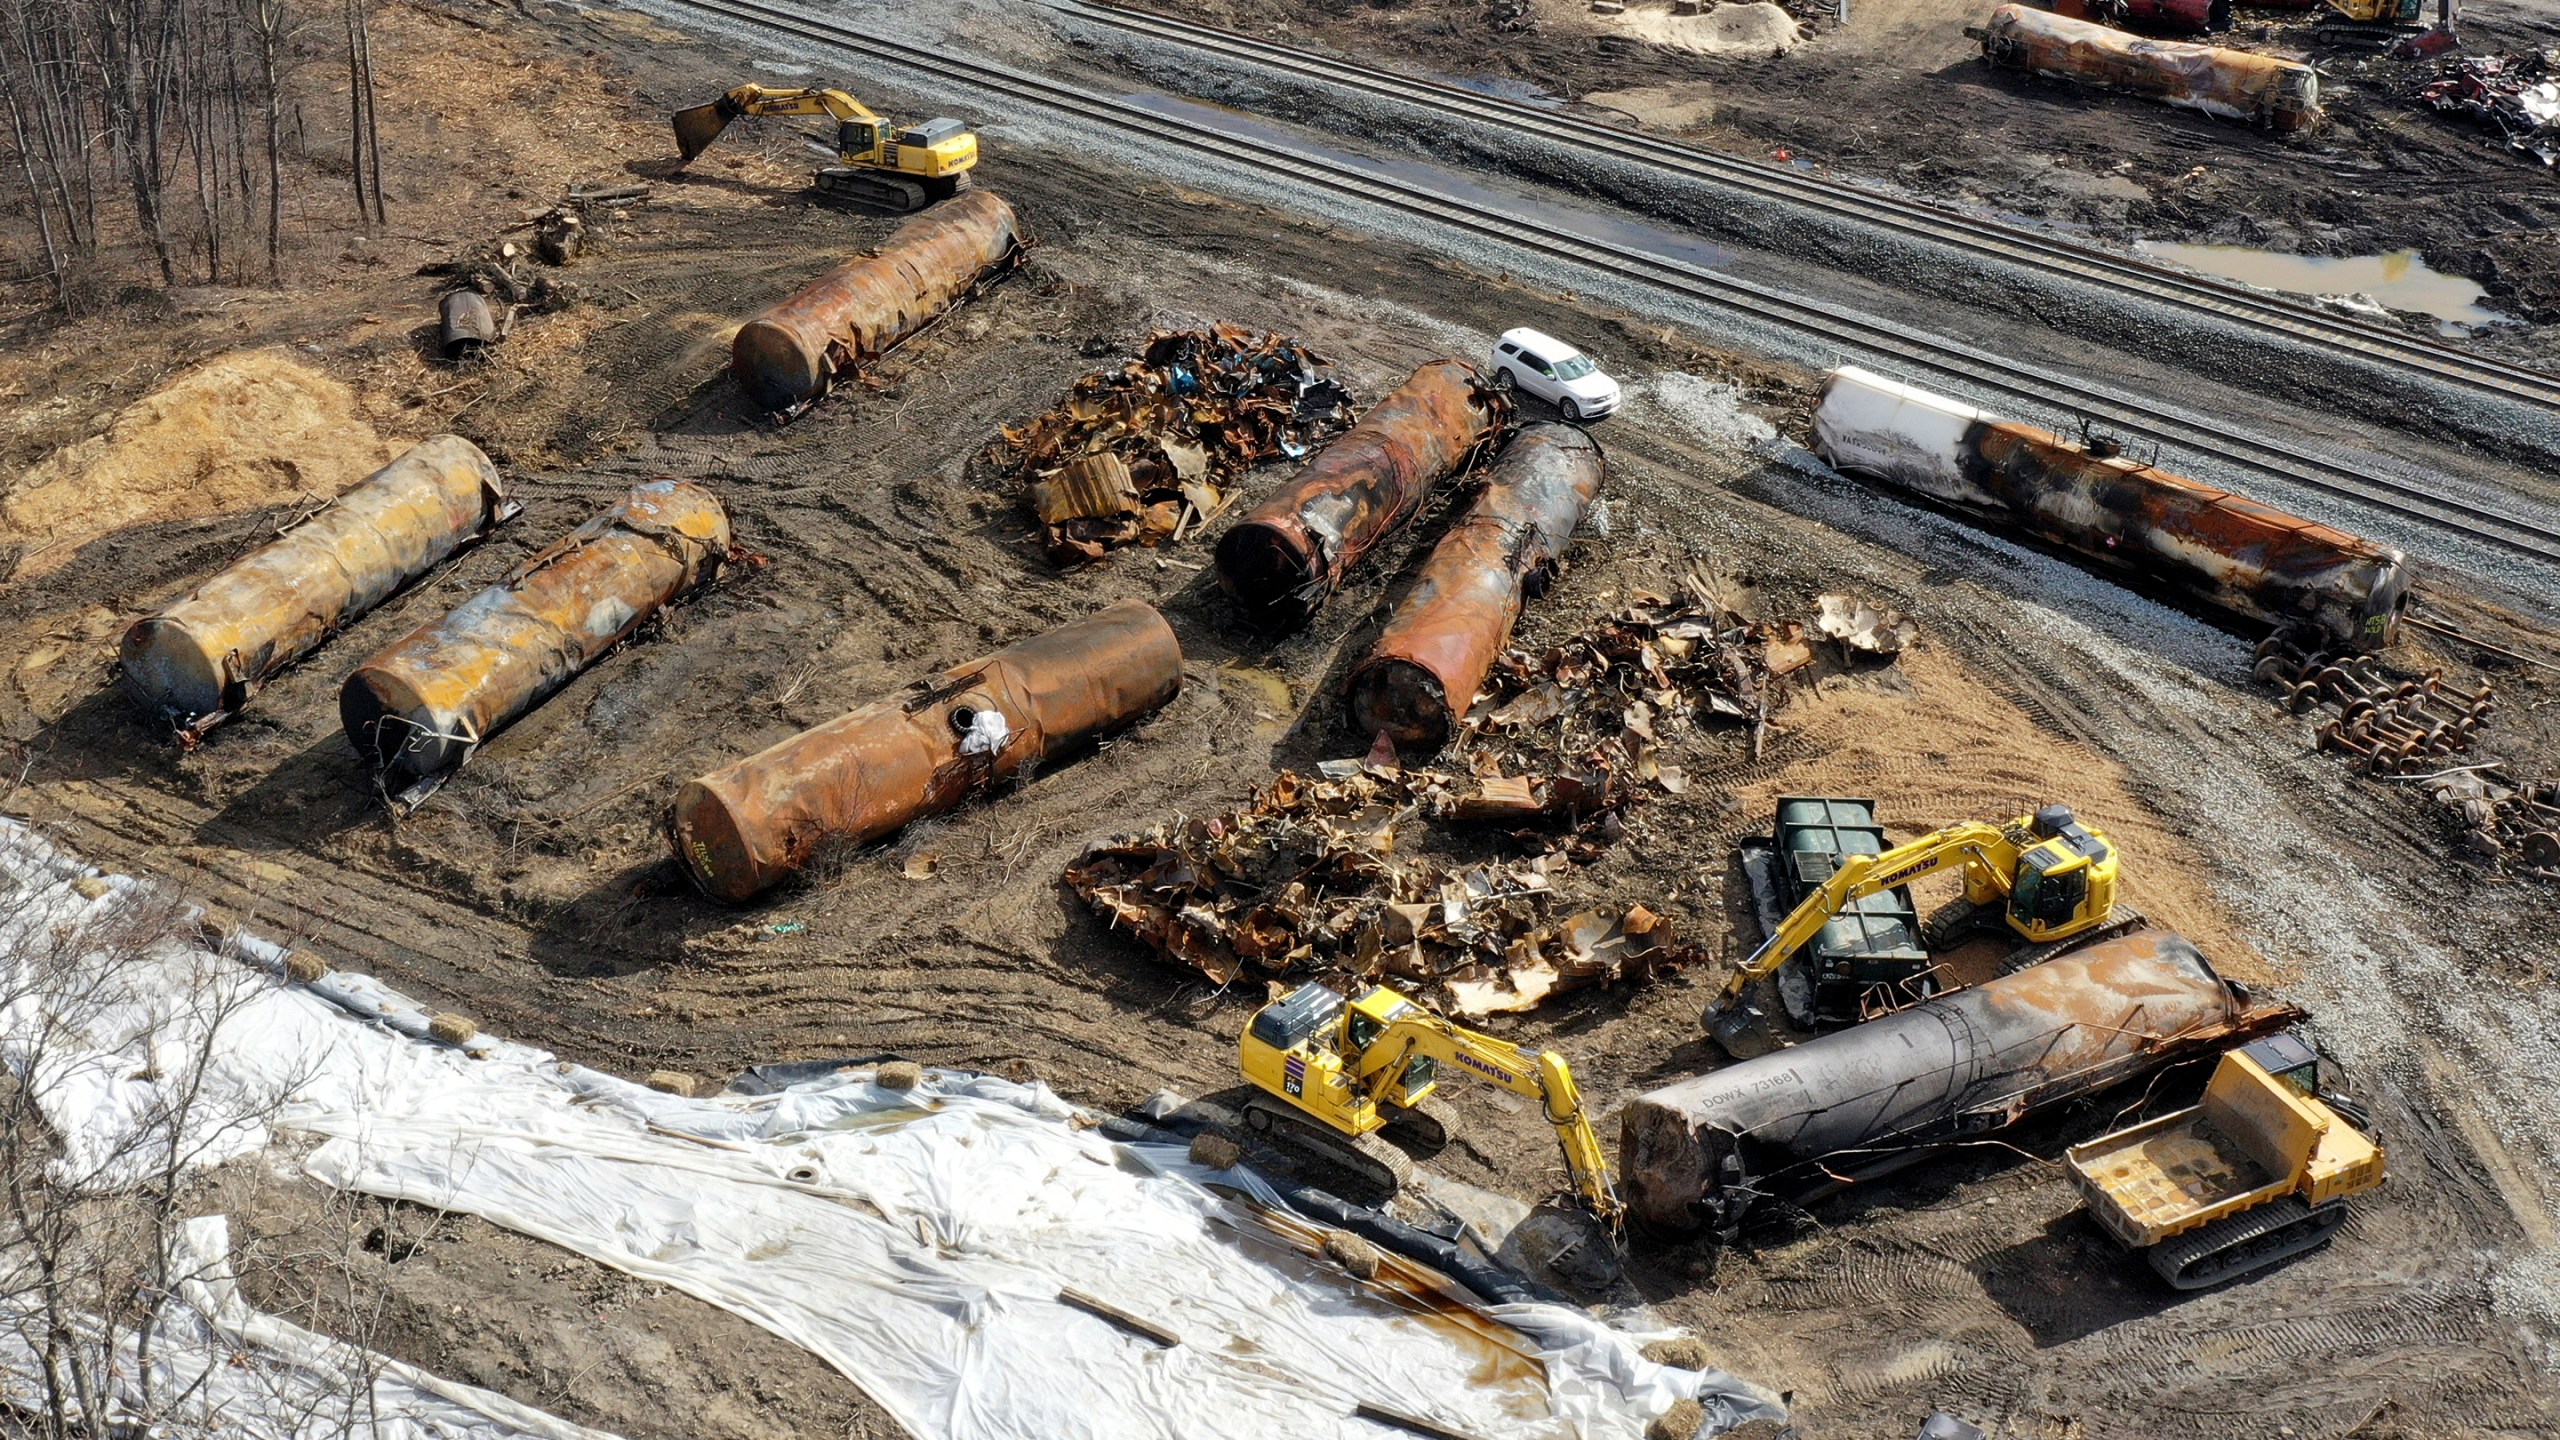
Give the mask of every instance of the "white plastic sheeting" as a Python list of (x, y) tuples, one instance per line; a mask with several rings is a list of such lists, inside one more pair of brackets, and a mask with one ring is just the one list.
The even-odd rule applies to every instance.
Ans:
[[(359, 1433), (371, 1440), (614, 1440), (610, 1435), (571, 1424), (491, 1392), (443, 1379), (394, 1360), (320, 1336), (248, 1305), (236, 1288), (228, 1262), (228, 1225), (224, 1216), (187, 1221), (172, 1248), (170, 1274), (180, 1277), (159, 1308), (147, 1364), (130, 1328), (107, 1340), (93, 1319), (80, 1324), (92, 1345), (113, 1344), (117, 1359), (111, 1371), (113, 1422), (158, 1438), (222, 1435), (242, 1440), (343, 1440)], [(41, 1314), (0, 1305), (0, 1384), (13, 1408), (41, 1409), (41, 1365), (33, 1341), (41, 1332)]]
[[(333, 975), (316, 992), (258, 981), (206, 1039), (186, 1006), (155, 1003), (135, 984), (132, 1005), (92, 1016), (82, 1030), (95, 1084), (64, 1089), (54, 1123), (109, 1148), (177, 1072), (140, 1066), (145, 1050), (207, 1056), (202, 1091), (243, 1105), (283, 1096), (272, 1123), (330, 1137), (306, 1162), (323, 1182), (481, 1217), (710, 1301), (797, 1343), (858, 1382), (917, 1437), (1322, 1437), (1402, 1434), (1353, 1413), (1363, 1403), (1419, 1415), (1488, 1440), (1632, 1437), (1675, 1398), (1694, 1394), (1728, 1422), (1777, 1412), (1772, 1396), (1724, 1376), (1667, 1369), (1641, 1361), (1628, 1337), (1562, 1307), (1507, 1307), (1491, 1318), (1391, 1263), (1385, 1285), (1360, 1285), (1315, 1256), (1318, 1236), (1290, 1218), (1206, 1187), (1234, 1177), (1194, 1169), (1177, 1150), (1109, 1143), (1044, 1088), (942, 1073), (914, 1091), (887, 1091), (852, 1073), (762, 1097), (675, 1098), (499, 1040), (461, 1050), (418, 1039), (418, 1008), (356, 977)], [(54, 881), (46, 924), (90, 919), (134, 894), (129, 884), (87, 899), (63, 883), (78, 867), (23, 830), (0, 826), (0, 869)], [(190, 1145), (210, 1157), (244, 1152), (256, 1130), (213, 1107), (190, 1124)], [(1177, 1334), (1169, 1348), (1059, 1298), (1069, 1288)], [(215, 956), (176, 944), (161, 946), (170, 983), (199, 983)], [(0, 1044), (17, 1046), (25, 1016), (11, 1011)]]

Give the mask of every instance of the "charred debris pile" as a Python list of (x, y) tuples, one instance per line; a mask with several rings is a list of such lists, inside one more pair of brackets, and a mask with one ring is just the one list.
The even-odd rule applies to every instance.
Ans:
[(1323, 359), (1293, 337), (1255, 333), (1223, 323), (1207, 331), (1152, 332), (1139, 359), (1080, 377), (1060, 406), (1019, 426), (1005, 426), (987, 452), (987, 460), (1025, 487), (1026, 501), (1045, 528), (1048, 552), (1060, 565), (1096, 560), (1115, 547), (1180, 540), (1225, 508), (1237, 477), (1270, 460), (1303, 458), (1350, 425), (1355, 403)]
[[(1714, 726), (1746, 731), (1753, 749), (1785, 691), (1770, 658), (1792, 670), (1811, 658), (1801, 642), (1734, 614), (1705, 575), (1690, 575), (1673, 595), (1646, 595), (1550, 648), (1504, 650), (1439, 768), (1402, 765), (1383, 740), (1365, 760), (1327, 761), (1314, 776), (1284, 770), (1238, 809), (1206, 817), (1175, 817), (1143, 834), (1092, 847), (1066, 870), (1067, 883), (1111, 926), (1224, 984), (1246, 976), (1389, 981), (1467, 1017), (1530, 1008), (1550, 995), (1598, 982), (1640, 981), (1701, 958), (1653, 908), (1609, 901), (1588, 868), (1628, 833), (1627, 812), (1655, 794), (1685, 792), (1683, 772), (1662, 760), (1666, 741)], [(1471, 863), (1412, 853), (1415, 834), (1428, 824), (1468, 830), (1510, 856)]]

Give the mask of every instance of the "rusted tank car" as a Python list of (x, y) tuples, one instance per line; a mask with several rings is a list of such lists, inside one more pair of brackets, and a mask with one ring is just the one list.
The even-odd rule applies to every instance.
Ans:
[(1973, 407), (1851, 367), (1831, 372), (1820, 389), (1814, 420), (1815, 449), (1834, 469), (1891, 482), (1958, 511), (2015, 527), (2106, 565), (2134, 573), (2256, 621), (2282, 628), (2311, 627), (2340, 649), (2371, 650), (2393, 642), (2409, 595), (2410, 575), (2401, 552), (2119, 455), (2094, 453), (2043, 429), (1993, 419)]
[(2167, 104), (2287, 132), (2314, 128), (2322, 119), (2317, 72), (2307, 65), (2246, 51), (2192, 43), (2147, 38), (2031, 6), (2011, 3), (1999, 5), (1978, 32), (1986, 64), (2145, 95)]
[(1346, 706), (1352, 725), (1363, 738), (1385, 731), (1401, 746), (1437, 747), (1447, 740), (1512, 631), (1528, 591), (1550, 574), (1603, 481), (1604, 456), (1598, 443), (1572, 425), (1542, 424), (1522, 428), (1489, 467), (1484, 491), (1442, 539), (1346, 687)]
[(741, 386), (762, 408), (780, 415), (792, 415), (826, 394), (839, 377), (874, 361), (966, 297), (985, 277), (1015, 261), (1023, 243), (1015, 212), (991, 190), (973, 189), (901, 225), (875, 252), (831, 270), (739, 329), (732, 345), (732, 370)]
[(939, 675), (901, 698), (868, 705), (689, 783), (678, 793), (669, 818), (670, 840), (679, 863), (706, 894), (732, 903), (746, 900), (804, 866), (823, 842), (863, 843), (945, 809), (1073, 746), (1130, 724), (1167, 704), (1180, 689), (1182, 657), (1176, 636), (1159, 613), (1142, 602), (1126, 601)]
[(1624, 1111), (1620, 1174), (1633, 1220), (1658, 1234), (1732, 1233), (1759, 1198), (1812, 1199), (1908, 1163), (1932, 1146), (1998, 1131), (2036, 1111), (2283, 1026), (2300, 1017), (2291, 1005), (2252, 1002), (2245, 991), (2221, 978), (2191, 943), (2171, 932), (2145, 929), (1865, 1023), (1641, 1095)]
[(241, 708), (267, 680), (407, 584), (483, 536), (517, 512), (496, 469), (477, 447), (457, 435), (440, 435), (421, 442), (281, 537), (220, 572), (181, 601), (132, 625), (120, 644), (121, 677), (130, 693), (151, 713), (171, 723), (186, 742)]
[(664, 478), (641, 483), (606, 513), (589, 521), (441, 619), (423, 626), (368, 660), (342, 684), (341, 721), (356, 749), (397, 785), (441, 777), (512, 720), (533, 709), (661, 609), (715, 576), (730, 547), (729, 521), (718, 499), (700, 484)]
[(1510, 414), (1509, 401), (1463, 361), (1440, 360), (1423, 366), (1220, 539), (1214, 556), (1221, 585), (1255, 625), (1274, 630), (1301, 623), (1322, 606), (1350, 569), (1382, 538), (1413, 515), (1435, 484), (1460, 469), (1499, 435)]

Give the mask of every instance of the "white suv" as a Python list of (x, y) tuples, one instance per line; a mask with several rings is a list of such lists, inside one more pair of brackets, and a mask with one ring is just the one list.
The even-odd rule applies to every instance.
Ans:
[(1540, 331), (1523, 327), (1504, 332), (1490, 356), (1496, 385), (1504, 389), (1518, 387), (1553, 404), (1562, 418), (1571, 422), (1596, 421), (1610, 415), (1621, 402), (1620, 386), (1577, 349)]

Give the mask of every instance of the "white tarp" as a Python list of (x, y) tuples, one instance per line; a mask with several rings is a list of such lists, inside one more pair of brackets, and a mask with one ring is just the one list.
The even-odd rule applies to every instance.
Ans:
[[(1728, 1421), (1778, 1412), (1766, 1391), (1641, 1361), (1627, 1337), (1561, 1307), (1505, 1307), (1497, 1324), (1446, 1297), (1360, 1284), (1315, 1257), (1313, 1231), (1212, 1189), (1179, 1152), (1109, 1143), (1044, 1088), (942, 1073), (903, 1093), (850, 1074), (765, 1097), (674, 1098), (497, 1040), (462, 1050), (422, 1041), (418, 1009), (356, 976), (291, 989), (231, 967), (239, 987), (209, 1045), (200, 1034), (204, 1008), (136, 983), (109, 988), (130, 998), (83, 1020), (81, 1056), (51, 1118), (102, 1156), (151, 1151), (116, 1132), (159, 1108), (192, 1053), (208, 1055), (200, 1089), (217, 1100), (189, 1123), (188, 1151), (215, 1158), (253, 1148), (259, 1132), (220, 1108), (283, 1098), (271, 1123), (330, 1137), (307, 1164), (326, 1183), (481, 1217), (711, 1301), (803, 1346), (855, 1380), (918, 1437), (1194, 1436), (1210, 1431), (1237, 1440), (1404, 1434), (1353, 1414), (1367, 1402), (1485, 1437), (1633, 1437), (1678, 1395), (1697, 1394)], [(46, 888), (40, 915), (16, 897), (0, 928), (94, 924), (141, 895), (128, 881), (83, 897), (75, 862), (0, 821), (0, 867)], [(1179, 1336), (1169, 1349), (1059, 1298), (1076, 1290)], [(215, 955), (170, 943), (161, 962), (170, 987), (222, 974)], [(9, 1006), (0, 1045), (21, 1065), (32, 1008)]]
[[(228, 1261), (227, 1218), (212, 1215), (189, 1221), (178, 1233), (171, 1257), (175, 1292), (160, 1304), (146, 1368), (130, 1327), (106, 1343), (94, 1318), (75, 1321), (93, 1345), (112, 1343), (118, 1358), (110, 1373), (115, 1420), (160, 1440), (216, 1435), (232, 1440), (343, 1440), (362, 1433), (370, 1440), (615, 1440), (611, 1435), (565, 1422), (509, 1399), (321, 1336), (251, 1307), (238, 1293)], [(35, 1343), (42, 1335), (42, 1316), (26, 1298), (0, 1303), (0, 1391), (12, 1407), (31, 1413), (42, 1410), (41, 1368)]]

